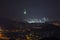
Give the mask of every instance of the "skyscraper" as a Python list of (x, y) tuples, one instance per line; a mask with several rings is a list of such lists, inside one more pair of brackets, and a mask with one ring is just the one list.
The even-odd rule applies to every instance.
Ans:
[(26, 13), (27, 14), (26, 9), (24, 9), (24, 10), (24, 21), (28, 20), (27, 19), (26, 15), (27, 17)]

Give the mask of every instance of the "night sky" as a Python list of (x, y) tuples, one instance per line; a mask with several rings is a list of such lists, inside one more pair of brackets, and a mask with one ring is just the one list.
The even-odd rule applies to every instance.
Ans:
[[(0, 17), (8, 18), (9, 19), (19, 21), (23, 20), (26, 15), (27, 19), (30, 18), (37, 18), (40, 19), (38, 18), (48, 17), (50, 19), (55, 19), (53, 20), (57, 19), (55, 20), (60, 20), (60, 1), (56, 0), (0, 0)], [(28, 14), (24, 15), (24, 9), (26, 9), (27, 13)]]

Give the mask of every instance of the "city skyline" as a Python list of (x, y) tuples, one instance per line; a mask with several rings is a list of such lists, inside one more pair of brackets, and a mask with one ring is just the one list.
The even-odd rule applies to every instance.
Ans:
[[(4, 0), (2, 1), (2, 0), (0, 2), (1, 4), (0, 9), (1, 7), (0, 11), (1, 10), (0, 14), (1, 12), (0, 17), (2, 17), (7, 18), (12, 20), (19, 21), (24, 20), (24, 18), (26, 15), (27, 20), (29, 18), (35, 18), (39, 19), (45, 17), (46, 17), (50, 19), (56, 20), (60, 20), (60, 11), (59, 13), (60, 9), (60, 4), (59, 6), (60, 2), (57, 0), (28, 0), (30, 1), (26, 0), (27, 1), (23, 0)], [(25, 16), (24, 14), (24, 9), (26, 9), (26, 13), (25, 14), (26, 14)]]

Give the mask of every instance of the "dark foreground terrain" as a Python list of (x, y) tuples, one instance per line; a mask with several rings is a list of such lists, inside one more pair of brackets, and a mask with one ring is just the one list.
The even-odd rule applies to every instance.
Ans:
[(54, 25), (50, 23), (32, 23), (32, 24), (20, 22), (12, 21), (5, 19), (1, 19), (0, 22), (0, 40), (60, 40), (59, 37), (60, 39), (60, 26), (58, 25)]

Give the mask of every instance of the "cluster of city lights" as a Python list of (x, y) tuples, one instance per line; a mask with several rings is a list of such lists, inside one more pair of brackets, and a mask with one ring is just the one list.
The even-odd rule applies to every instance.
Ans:
[(23, 21), (27, 21), (29, 23), (44, 23), (48, 21), (48, 18), (45, 18), (45, 17), (41, 19), (26, 19)]

